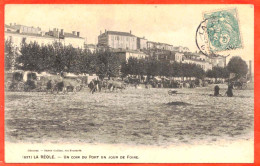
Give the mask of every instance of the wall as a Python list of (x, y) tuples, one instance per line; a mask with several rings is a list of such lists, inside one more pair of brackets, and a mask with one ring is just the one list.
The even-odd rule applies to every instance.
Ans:
[(98, 45), (107, 46), (108, 44), (108, 38), (106, 34), (102, 34), (98, 36)]
[(66, 46), (71, 45), (75, 48), (82, 48), (83, 49), (84, 48), (85, 40), (82, 38), (75, 38), (65, 37), (64, 42), (64, 43)]
[(145, 58), (147, 55), (143, 53), (139, 52), (141, 53), (137, 52), (125, 52), (126, 57), (126, 61), (127, 60), (131, 57), (139, 59)]
[(15, 47), (21, 48), (20, 47), (23, 40), (24, 39), (26, 40), (24, 41), (28, 44), (31, 42), (35, 42), (35, 41), (40, 45), (45, 44), (43, 45), (51, 44), (54, 42), (60, 42), (63, 44), (67, 45), (71, 44), (73, 47), (78, 48), (84, 48), (84, 46), (85, 40), (82, 38), (70, 38), (60, 39), (52, 37), (38, 36), (33, 36), (17, 33), (11, 33), (5, 32), (5, 40), (10, 39), (11, 39)]
[(175, 61), (180, 63), (182, 61), (183, 55), (182, 53), (177, 53), (179, 52), (175, 53)]
[(132, 36), (128, 36), (112, 35), (108, 35), (108, 43), (109, 47), (111, 47), (117, 49), (121, 49), (119, 48), (123, 49), (136, 50), (137, 48), (137, 37)]
[[(20, 48), (21, 46), (21, 42), (22, 44), (23, 39), (25, 39), (25, 41), (28, 45), (31, 42), (35, 42), (35, 40), (38, 44), (42, 45), (43, 44), (51, 44), (56, 41), (58, 41), (58, 39), (49, 37), (35, 36), (31, 36), (23, 34), (15, 33), (11, 33), (5, 32), (5, 40), (9, 40), (11, 39), (14, 45), (14, 46)], [(59, 42), (63, 42), (63, 40), (62, 40)]]
[(211, 70), (212, 70), (212, 64), (210, 62), (204, 61), (200, 61), (189, 59), (184, 59), (184, 61), (182, 61), (182, 63), (195, 64), (200, 66), (204, 71)]
[(211, 62), (214, 68), (216, 66), (221, 67), (225, 67), (225, 58), (219, 57), (215, 58), (211, 58)]
[(140, 49), (147, 49), (147, 39), (142, 38), (138, 38), (137, 41), (137, 48)]

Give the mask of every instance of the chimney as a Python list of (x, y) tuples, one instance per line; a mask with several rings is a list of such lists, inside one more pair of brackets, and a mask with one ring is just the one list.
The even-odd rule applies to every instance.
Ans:
[(10, 26), (12, 26), (12, 23), (10, 23)]
[(64, 35), (64, 30), (62, 28), (60, 33), (63, 37)]
[(60, 36), (60, 33), (58, 27), (57, 29), (57, 38), (61, 37)]
[(130, 33), (131, 35), (131, 31), (130, 29)]
[(77, 37), (80, 37), (80, 32), (77, 32)]
[(76, 35), (76, 31), (72, 31), (72, 34), (75, 35)]
[(101, 36), (102, 32), (100, 29), (100, 34)]

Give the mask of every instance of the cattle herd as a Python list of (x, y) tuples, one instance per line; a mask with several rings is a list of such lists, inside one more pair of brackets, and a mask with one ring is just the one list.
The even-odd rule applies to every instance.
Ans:
[[(58, 81), (56, 82), (53, 80), (49, 80), (47, 83), (46, 92), (54, 93), (58, 93), (60, 92), (64, 93), (73, 92), (75, 93), (79, 91), (86, 86), (80, 83), (81, 82), (78, 78), (78, 80), (71, 80), (63, 79), (62, 81)], [(103, 80), (103, 81), (96, 79), (94, 79), (90, 81), (90, 82), (87, 86), (92, 94), (93, 94), (96, 92), (101, 92), (102, 90), (107, 91), (114, 91), (119, 89), (122, 90), (126, 88), (126, 84), (124, 82), (120, 81), (108, 80)]]
[(72, 75), (74, 76), (50, 75), (38, 75), (34, 72), (30, 72), (18, 71), (20, 72), (6, 73), (5, 82), (5, 89), (9, 91), (38, 91), (50, 93), (57, 93), (61, 92), (64, 93), (72, 92), (76, 93), (84, 88), (89, 88), (90, 93), (105, 91), (111, 91), (121, 90), (121, 91), (130, 85), (135, 86), (133, 87), (138, 88), (142, 86), (147, 89), (152, 88), (190, 88), (201, 87), (207, 86), (207, 84), (212, 82), (205, 80), (198, 79), (192, 80), (179, 81), (181, 80), (167, 79), (164, 78), (160, 79), (153, 78), (147, 79), (141, 79), (128, 76), (122, 79), (123, 78), (98, 79), (98, 77), (92, 78), (85, 76), (78, 76)]

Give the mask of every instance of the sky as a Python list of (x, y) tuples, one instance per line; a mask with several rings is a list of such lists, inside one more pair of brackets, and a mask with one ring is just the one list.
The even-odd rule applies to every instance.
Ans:
[(237, 8), (240, 32), (242, 38), (243, 48), (226, 52), (218, 53), (225, 56), (230, 54), (229, 58), (233, 56), (241, 56), (245, 61), (254, 60), (254, 6), (250, 5), (95, 5), (91, 4), (87, 5), (18, 5), (5, 5), (5, 23), (8, 24), (12, 23), (21, 24), (29, 26), (41, 27), (43, 30), (47, 31), (54, 28), (64, 29), (65, 32), (80, 31), (81, 37), (85, 37), (88, 44), (96, 44), (100, 31), (104, 32), (105, 30), (128, 32), (132, 31), (133, 34), (139, 37), (144, 37), (150, 41), (172, 44), (174, 46), (183, 46), (187, 47), (192, 51), (198, 51), (195, 41), (196, 30), (203, 18), (203, 13), (206, 13), (223, 9), (228, 9)]

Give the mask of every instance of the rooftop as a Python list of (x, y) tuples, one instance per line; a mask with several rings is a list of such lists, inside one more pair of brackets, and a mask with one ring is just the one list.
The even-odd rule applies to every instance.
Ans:
[(114, 31), (106, 31), (107, 34), (114, 35), (127, 36), (131, 36), (135, 37), (136, 36), (128, 32), (124, 32)]
[[(5, 28), (16, 30), (16, 31), (7, 30), (6, 32), (16, 34), (31, 36), (45, 37), (48, 38), (58, 38), (56, 37), (55, 37), (47, 33), (44, 33), (43, 35), (35, 33), (27, 33), (23, 32), (19, 33), (19, 29), (24, 25), (12, 25), (12, 26), (5, 24)], [(71, 33), (64, 32), (64, 36), (62, 37), (75, 38), (79, 38), (83, 39), (82, 37), (78, 37), (78, 36)], [(36, 29), (40, 30), (41, 29), (37, 27)]]
[(10, 31), (5, 31), (8, 33), (16, 34), (21, 35), (34, 36), (40, 37), (51, 38), (55, 38), (55, 37), (45, 34), (42, 36), (41, 34), (29, 33), (22, 33)]
[(144, 52), (132, 50), (114, 50), (115, 53), (123, 53), (128, 52), (133, 53), (146, 54)]
[(83, 38), (78, 36), (71, 33), (64, 32), (64, 37), (75, 38), (82, 38), (83, 40)]
[(148, 43), (152, 43), (162, 45), (174, 46), (173, 45), (165, 43), (155, 42), (151, 41), (147, 41)]

